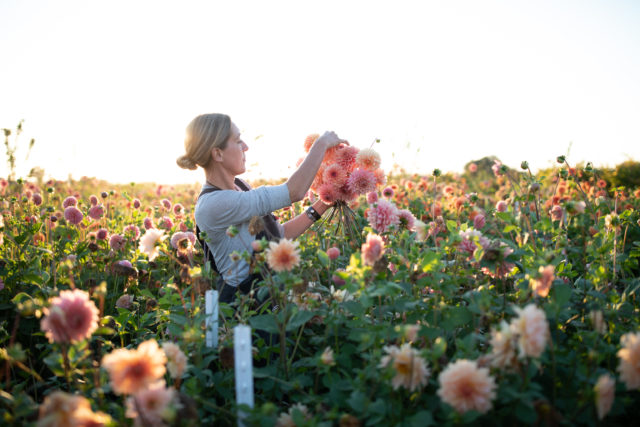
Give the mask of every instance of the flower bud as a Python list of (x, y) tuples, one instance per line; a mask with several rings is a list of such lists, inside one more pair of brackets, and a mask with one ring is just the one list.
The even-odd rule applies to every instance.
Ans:
[(227, 236), (231, 238), (235, 237), (238, 233), (238, 229), (236, 226), (232, 225), (228, 227), (226, 231)]
[(529, 168), (528, 162), (526, 161), (522, 161), (521, 164), (521, 169), (526, 170)]
[(557, 160), (557, 163), (562, 164), (565, 162), (565, 157), (563, 154), (562, 156), (558, 156), (556, 160)]

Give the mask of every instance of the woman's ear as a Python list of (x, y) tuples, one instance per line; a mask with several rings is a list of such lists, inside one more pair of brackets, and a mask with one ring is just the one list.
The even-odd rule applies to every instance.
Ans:
[(221, 162), (223, 159), (222, 150), (216, 147), (211, 150), (211, 156), (214, 161), (216, 161)]

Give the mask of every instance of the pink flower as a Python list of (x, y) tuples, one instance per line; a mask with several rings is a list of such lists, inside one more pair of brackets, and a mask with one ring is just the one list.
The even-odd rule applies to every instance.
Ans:
[(414, 229), (414, 227), (416, 219), (412, 213), (407, 209), (403, 209), (398, 211), (398, 216), (400, 225), (407, 229), (412, 230)]
[(323, 182), (331, 185), (336, 188), (342, 186), (346, 181), (348, 176), (346, 170), (341, 166), (337, 164), (333, 164), (324, 169), (322, 177)]
[(555, 270), (553, 265), (549, 265), (545, 267), (540, 266), (539, 271), (540, 277), (537, 279), (530, 279), (530, 285), (534, 293), (542, 298), (547, 297), (552, 283), (555, 278), (554, 274)]
[(160, 228), (164, 228), (168, 230), (170, 230), (173, 226), (174, 225), (170, 217), (166, 216), (164, 216), (159, 222), (159, 226)]
[(358, 148), (351, 146), (344, 146), (335, 151), (334, 161), (346, 170), (351, 170), (355, 164), (357, 153), (358, 155)]
[(379, 168), (381, 161), (380, 155), (377, 152), (370, 148), (366, 148), (359, 151), (356, 157), (356, 165), (363, 168), (373, 171)]
[(291, 270), (300, 263), (300, 253), (298, 247), (298, 242), (292, 241), (283, 237), (279, 242), (270, 242), (269, 247), (266, 252), (266, 259), (269, 266), (276, 272), (290, 271)]
[(463, 239), (458, 248), (460, 251), (465, 252), (469, 255), (473, 255), (477, 248), (476, 242), (484, 249), (489, 247), (490, 242), (487, 238), (483, 236), (481, 232), (471, 228), (464, 231), (460, 231), (459, 234)]
[(376, 185), (376, 181), (375, 176), (372, 172), (366, 169), (356, 168), (351, 174), (347, 180), (347, 184), (352, 193), (359, 194), (365, 194), (368, 192), (375, 190)]
[(50, 342), (77, 342), (89, 337), (97, 328), (99, 311), (96, 307), (94, 302), (90, 300), (87, 292), (77, 289), (72, 290), (64, 290), (60, 292), (59, 296), (50, 298), (50, 307), (42, 309), (45, 315), (41, 322), (41, 328), (45, 333)]
[(163, 198), (161, 202), (163, 206), (167, 211), (171, 210), (172, 205), (170, 201), (169, 200), (165, 198), (164, 200)]
[(32, 199), (33, 203), (37, 206), (39, 206), (41, 205), (43, 200), (41, 195), (39, 194), (41, 193), (35, 193), (34, 195), (33, 193)]
[(327, 250), (327, 254), (330, 260), (334, 260), (338, 258), (340, 254), (340, 250), (336, 247), (332, 247), (328, 249)]
[(133, 205), (134, 209), (139, 209), (141, 205), (141, 204), (140, 200), (136, 198), (136, 199), (133, 200)]
[(88, 214), (91, 218), (95, 220), (99, 220), (104, 214), (104, 207), (101, 205), (95, 205), (90, 208)]
[(495, 397), (495, 391), (496, 387), (495, 380), (490, 376), (488, 368), (478, 368), (476, 361), (471, 361), (462, 359), (449, 364), (441, 373), (438, 378), (440, 386), (437, 393), (444, 402), (451, 406), (459, 413), (464, 413), (471, 410), (475, 410), (481, 413), (487, 413), (492, 407), (492, 401)]
[(112, 250), (119, 250), (123, 248), (125, 243), (125, 240), (123, 236), (119, 234), (114, 234), (110, 237), (109, 244)]
[(330, 205), (334, 203), (338, 200), (338, 195), (336, 190), (333, 185), (326, 183), (321, 185), (318, 189), (318, 195), (321, 201), (326, 204)]
[(502, 173), (500, 170), (502, 165), (500, 161), (496, 160), (495, 160), (493, 165), (492, 166), (492, 170), (495, 176), (497, 177), (502, 175)]
[(385, 248), (384, 243), (381, 237), (377, 235), (369, 233), (367, 236), (366, 241), (361, 247), (362, 257), (365, 265), (373, 266), (375, 262), (382, 258)]
[(132, 268), (134, 268), (133, 267), (132, 263), (128, 260), (120, 260), (116, 262), (118, 263), (117, 264), (125, 267)]
[(112, 389), (117, 394), (131, 394), (148, 389), (150, 386), (163, 377), (166, 371), (166, 366), (167, 359), (165, 354), (154, 339), (141, 342), (136, 349), (119, 348), (104, 356), (101, 363), (102, 367), (108, 372)]
[(147, 230), (154, 228), (153, 220), (149, 217), (146, 217), (143, 222), (144, 228)]
[(602, 374), (598, 379), (596, 385), (594, 386), (596, 409), (597, 409), (598, 419), (601, 420), (608, 414), (612, 406), (615, 396), (615, 379), (608, 374)]
[(549, 213), (553, 221), (558, 221), (562, 219), (563, 215), (563, 208), (559, 205), (554, 205), (550, 211)]
[(91, 206), (97, 206), (99, 200), (98, 200), (97, 196), (93, 195), (92, 194), (89, 198), (89, 199)]
[(519, 358), (530, 357), (539, 357), (543, 352), (550, 337), (549, 326), (544, 312), (533, 304), (529, 304), (523, 309), (515, 307), (518, 317), (511, 322), (510, 326), (511, 330), (516, 336), (519, 349)]
[(496, 203), (496, 210), (499, 212), (506, 212), (508, 205), (506, 201), (502, 200), (501, 200)]
[(180, 249), (180, 242), (184, 240), (186, 243), (186, 245), (194, 245), (196, 239), (194, 233), (190, 232), (177, 232), (172, 235), (170, 242), (171, 246), (175, 249)]
[(76, 206), (78, 202), (77, 203), (77, 199), (73, 196), (68, 196), (70, 197), (65, 198), (63, 202), (63, 208), (66, 208), (72, 206)]
[(126, 236), (131, 238), (131, 240), (135, 240), (134, 241), (138, 239), (140, 235), (140, 228), (133, 224), (131, 224), (124, 227), (123, 232)]
[(396, 206), (385, 200), (380, 200), (372, 207), (370, 207), (367, 213), (367, 218), (371, 226), (379, 233), (383, 233), (389, 229), (389, 227), (399, 224), (399, 219)]
[(336, 189), (337, 193), (338, 200), (341, 200), (346, 202), (350, 202), (354, 200), (357, 196), (355, 192), (351, 190), (350, 186), (346, 183), (340, 187)]
[(367, 193), (367, 201), (369, 204), (373, 204), (377, 202), (378, 200), (378, 193), (374, 191), (370, 191), (372, 192)]
[(379, 367), (383, 368), (390, 365), (394, 368), (395, 375), (392, 381), (392, 385), (395, 390), (402, 386), (410, 391), (418, 390), (427, 385), (430, 371), (427, 367), (426, 363), (417, 350), (411, 347), (410, 343), (405, 343), (399, 348), (396, 346), (386, 346), (382, 349), (387, 353), (381, 360)]
[(108, 236), (108, 230), (104, 228), (100, 228), (96, 233), (96, 238), (99, 240), (105, 240)]
[(181, 216), (184, 212), (184, 206), (179, 203), (178, 203), (173, 206), (173, 211), (176, 216)]
[(475, 173), (477, 170), (477, 164), (475, 163), (471, 163), (470, 165), (469, 163), (468, 169), (471, 173)]
[(77, 207), (73, 206), (69, 206), (65, 208), (64, 215), (66, 220), (70, 223), (74, 225), (78, 225), (83, 219), (84, 215), (82, 213)]
[(171, 417), (175, 412), (171, 409), (175, 396), (175, 390), (172, 388), (167, 388), (163, 379), (158, 381), (139, 391), (126, 399), (126, 417), (134, 419), (134, 426), (156, 426), (161, 427), (171, 425)]
[(391, 187), (387, 187), (382, 191), (382, 195), (387, 198), (389, 198), (393, 197), (394, 193), (394, 191)]
[(485, 226), (486, 222), (484, 215), (480, 214), (478, 214), (473, 218), (474, 227), (476, 230), (480, 230)]

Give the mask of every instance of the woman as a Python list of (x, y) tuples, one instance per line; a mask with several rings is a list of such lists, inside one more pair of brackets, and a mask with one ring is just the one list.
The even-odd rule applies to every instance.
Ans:
[[(247, 145), (242, 139), (238, 128), (226, 114), (205, 114), (197, 117), (188, 125), (185, 143), (186, 154), (177, 159), (177, 164), (183, 168), (194, 170), (199, 166), (204, 169), (206, 183), (195, 207), (195, 220), (200, 231), (206, 233), (208, 247), (224, 282), (220, 290), (220, 302), (232, 302), (239, 287), (245, 294), (251, 287), (255, 278), (250, 275), (249, 265), (245, 260), (234, 261), (229, 257), (232, 252), (252, 252), (252, 243), (256, 236), (250, 232), (250, 225), (256, 217), (262, 217), (302, 199), (309, 189), (325, 155), (326, 150), (341, 143), (348, 144), (333, 132), (326, 132), (314, 143), (304, 161), (284, 184), (251, 189), (245, 182), (235, 178), (245, 172)], [(324, 203), (317, 201), (304, 213), (297, 216), (284, 224), (269, 228), (276, 238), (295, 239), (311, 226), (328, 209)], [(232, 237), (226, 234), (231, 225), (238, 228), (238, 234)]]

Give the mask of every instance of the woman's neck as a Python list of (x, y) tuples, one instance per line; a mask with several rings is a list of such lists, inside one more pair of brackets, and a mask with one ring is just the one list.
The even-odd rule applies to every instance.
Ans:
[(216, 186), (221, 189), (232, 190), (236, 190), (235, 181), (235, 177), (232, 175), (221, 169), (205, 169), (205, 177), (208, 184)]

